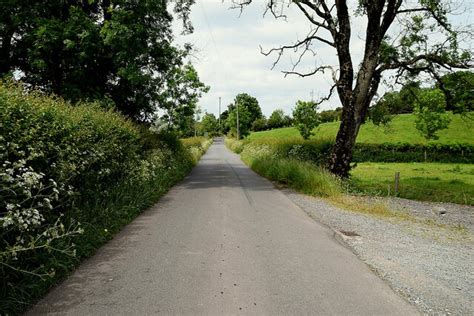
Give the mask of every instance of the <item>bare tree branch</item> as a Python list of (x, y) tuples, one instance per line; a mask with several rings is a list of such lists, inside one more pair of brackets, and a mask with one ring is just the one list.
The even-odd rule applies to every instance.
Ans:
[(319, 72), (324, 74), (325, 70), (330, 69), (331, 69), (332, 71), (333, 67), (328, 65), (324, 65), (324, 66), (317, 67), (316, 69), (312, 71), (307, 73), (303, 73), (295, 71), (281, 71), (283, 72), (285, 77), (289, 75), (297, 75), (300, 77), (306, 77), (314, 75)]

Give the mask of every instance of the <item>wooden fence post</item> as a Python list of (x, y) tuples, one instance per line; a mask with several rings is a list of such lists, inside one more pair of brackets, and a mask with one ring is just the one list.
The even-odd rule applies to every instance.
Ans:
[(394, 195), (397, 196), (398, 196), (399, 188), (400, 172), (396, 172), (395, 174), (394, 189)]

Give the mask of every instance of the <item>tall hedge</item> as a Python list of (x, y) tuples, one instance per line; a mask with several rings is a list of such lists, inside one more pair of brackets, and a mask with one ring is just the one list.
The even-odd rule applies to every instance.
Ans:
[(17, 313), (27, 308), (29, 302), (43, 294), (53, 284), (63, 277), (84, 258), (91, 255), (97, 247), (107, 240), (141, 211), (152, 204), (170, 187), (186, 174), (203, 150), (202, 146), (195, 150), (188, 150), (173, 135), (156, 135), (144, 128), (136, 125), (115, 112), (102, 110), (99, 105), (90, 103), (73, 106), (60, 99), (47, 96), (35, 91), (28, 92), (20, 85), (0, 83), (0, 314)]
[[(354, 148), (353, 159), (354, 162), (433, 162), (456, 163), (474, 163), (474, 146), (469, 144), (441, 144), (433, 143), (423, 144), (393, 143), (373, 144), (357, 143)], [(267, 147), (273, 154), (283, 158), (289, 158), (304, 161), (310, 161), (317, 164), (324, 165), (328, 162), (333, 144), (333, 140), (314, 140), (304, 141), (299, 138), (275, 139), (269, 139), (264, 138), (251, 141), (246, 140), (238, 142), (232, 142), (232, 146), (239, 147), (239, 153), (246, 147)]]
[(397, 143), (369, 144), (360, 143), (355, 145), (354, 154), (354, 162), (433, 162), (456, 163), (474, 163), (474, 146), (469, 144), (439, 144), (435, 143), (421, 144)]

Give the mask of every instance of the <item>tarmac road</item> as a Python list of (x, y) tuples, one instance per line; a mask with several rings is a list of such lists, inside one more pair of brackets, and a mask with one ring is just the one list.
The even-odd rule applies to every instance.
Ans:
[(199, 314), (215, 315), (244, 314), (396, 315), (418, 314), (417, 310), (396, 294), (350, 251), (335, 240), (332, 231), (311, 219), (268, 181), (256, 174), (241, 162), (239, 157), (225, 148), (222, 141), (217, 139), (188, 177), (176, 186), (153, 207), (142, 214), (75, 271), (67, 280), (58, 286), (27, 313), (31, 315), (48, 313), (86, 315)]

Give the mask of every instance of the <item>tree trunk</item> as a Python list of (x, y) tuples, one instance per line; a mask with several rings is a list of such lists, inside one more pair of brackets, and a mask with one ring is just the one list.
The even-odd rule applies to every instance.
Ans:
[(11, 51), (11, 43), (14, 32), (13, 29), (8, 29), (1, 35), (0, 35), (2, 46), (1, 44), (0, 51), (0, 76), (5, 74), (12, 70), (11, 67), (11, 57), (10, 59)]
[(331, 153), (329, 170), (338, 177), (345, 178), (349, 177), (350, 166), (351, 160), (352, 162), (353, 149), (362, 120), (361, 118), (356, 118), (353, 110), (349, 109), (354, 105), (344, 106), (341, 120), (341, 124), (336, 138), (336, 142)]

